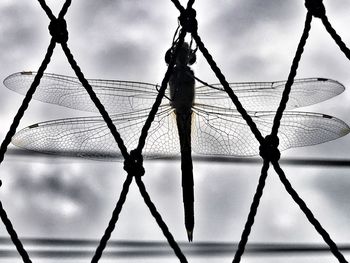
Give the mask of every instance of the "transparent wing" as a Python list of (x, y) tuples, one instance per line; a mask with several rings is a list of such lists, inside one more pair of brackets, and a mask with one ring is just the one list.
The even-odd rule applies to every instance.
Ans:
[[(120, 113), (143, 109), (152, 106), (157, 95), (157, 85), (147, 83), (126, 81), (89, 79), (89, 82), (105, 107), (109, 113)], [(40, 85), (34, 95), (34, 99), (75, 109), (93, 112), (97, 112), (96, 108), (77, 78), (62, 75), (46, 73), (43, 77)], [(255, 111), (259, 111), (276, 110), (281, 98), (286, 81), (277, 81), (275, 82), (260, 82), (230, 83), (230, 87), (234, 90), (246, 110)], [(289, 109), (315, 104), (333, 97), (344, 91), (344, 86), (338, 82), (333, 80), (321, 78), (310, 78), (306, 79), (298, 79), (294, 82), (287, 107)], [(200, 86), (196, 88), (196, 103), (235, 109), (234, 105), (220, 84), (213, 84), (212, 87), (204, 86)], [(20, 72), (8, 76), (4, 81), (5, 86), (10, 89), (24, 95), (33, 81), (36, 74), (35, 72)], [(166, 104), (168, 100), (164, 100), (162, 104)]]
[[(192, 132), (192, 147), (193, 151), (199, 154), (215, 155), (242, 156), (250, 156), (259, 154), (259, 145), (246, 123), (236, 111), (221, 108), (201, 105), (193, 107), (194, 112)], [(326, 115), (314, 113), (298, 112), (285, 112), (283, 116), (278, 134), (280, 141), (279, 149), (284, 150), (289, 148), (319, 144), (336, 139), (345, 135), (350, 131), (348, 125), (336, 118)], [(270, 134), (275, 112), (249, 112), (260, 131), (265, 136)]]
[[(249, 111), (265, 111), (276, 110), (280, 102), (286, 81), (277, 81), (275, 82), (262, 82), (230, 83), (230, 86), (233, 90), (246, 110)], [(305, 79), (296, 79), (292, 87), (288, 102), (287, 109), (291, 109), (315, 104), (326, 100), (338, 95), (345, 90), (344, 86), (338, 82), (330, 79), (318, 78), (309, 78)], [(231, 100), (223, 89), (222, 84), (212, 84), (213, 88), (206, 86), (201, 86), (196, 88), (196, 103), (200, 104), (216, 106), (232, 109), (236, 109)]]
[[(156, 85), (138, 82), (111, 80), (104, 80), (90, 79), (88, 81), (106, 109), (110, 114), (128, 112), (148, 108), (152, 106), (158, 93)], [(97, 108), (91, 100), (88, 94), (77, 78), (62, 75), (46, 73), (42, 78), (33, 98), (37, 100), (53, 104), (56, 104), (70, 108), (92, 112), (98, 112)], [(36, 74), (35, 72), (20, 72), (8, 76), (4, 81), (4, 85), (11, 90), (21, 94), (25, 94), (33, 81)]]
[[(29, 126), (20, 131), (13, 137), (12, 142), (17, 146), (30, 150), (46, 153), (74, 156), (98, 159), (120, 158), (120, 151), (104, 120), (100, 117), (84, 117), (80, 118), (63, 119), (44, 122)], [(175, 155), (179, 153), (179, 142), (175, 115), (172, 109), (168, 106), (164, 106), (159, 109), (150, 129), (143, 152), (146, 158), (155, 158), (170, 155)], [(148, 115), (148, 111), (144, 110), (140, 110), (129, 114), (120, 114), (112, 116), (113, 121), (126, 146), (129, 151), (135, 148), (137, 145), (141, 130)]]

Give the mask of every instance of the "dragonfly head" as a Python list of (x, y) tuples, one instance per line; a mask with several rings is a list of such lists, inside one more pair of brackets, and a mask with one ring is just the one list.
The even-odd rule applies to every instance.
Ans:
[[(196, 61), (196, 53), (195, 55), (196, 50), (192, 50), (190, 46), (187, 42), (184, 42), (177, 55), (176, 60), (176, 65), (182, 66), (191, 65), (195, 63)], [(169, 64), (175, 51), (177, 45), (175, 45), (167, 51), (165, 57), (165, 61), (168, 65)]]

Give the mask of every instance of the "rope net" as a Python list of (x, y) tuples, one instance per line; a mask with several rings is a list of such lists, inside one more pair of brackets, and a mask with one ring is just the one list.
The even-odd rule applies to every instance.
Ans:
[[(264, 159), (260, 177), (250, 209), (233, 262), (239, 263), (246, 247), (263, 192), (270, 165), (274, 168), (286, 190), (304, 213), (307, 218), (324, 240), (335, 257), (342, 263), (348, 262), (340, 251), (335, 243), (291, 185), (279, 164), (280, 154), (278, 147), (279, 143), (278, 132), (283, 114), (286, 107), (297, 70), (311, 27), (313, 17), (319, 18), (342, 52), (350, 59), (350, 51), (328, 21), (325, 8), (321, 0), (305, 0), (307, 11), (303, 32), (298, 45), (274, 120), (270, 135), (264, 137), (259, 130), (253, 119), (244, 108), (205, 46), (197, 31), (198, 27), (196, 19), (196, 12), (193, 8), (194, 0), (189, 0), (185, 9), (177, 0), (171, 0), (180, 13), (179, 19), (180, 29), (176, 45), (171, 46), (173, 54), (168, 63), (168, 67), (158, 91), (156, 99), (143, 126), (136, 148), (128, 152), (123, 140), (106, 109), (97, 96), (89, 82), (85, 77), (74, 58), (67, 44), (68, 38), (67, 24), (64, 18), (71, 4), (71, 0), (66, 0), (58, 16), (54, 15), (44, 0), (38, 1), (50, 20), (49, 31), (52, 37), (45, 56), (25, 97), (0, 147), (0, 164), (3, 160), (5, 153), (30, 102), (50, 61), (52, 55), (57, 44), (60, 44), (69, 63), (108, 127), (124, 159), (124, 168), (127, 174), (120, 196), (108, 225), (90, 262), (99, 262), (115, 227), (128, 194), (129, 187), (134, 179), (146, 204), (180, 262), (187, 262), (187, 260), (152, 201), (142, 180), (144, 173), (142, 151), (144, 147), (149, 130), (164, 96), (176, 62), (176, 58), (184, 42), (186, 34), (190, 34), (192, 38), (208, 63), (228, 95), (260, 145), (260, 156)], [(18, 252), (22, 258), (23, 262), (32, 262), (4, 209), (0, 200), (0, 216)]]

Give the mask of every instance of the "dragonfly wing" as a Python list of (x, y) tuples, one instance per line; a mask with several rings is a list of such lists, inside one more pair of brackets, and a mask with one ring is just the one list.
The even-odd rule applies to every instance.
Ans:
[[(259, 154), (259, 144), (250, 130), (246, 123), (236, 111), (221, 108), (201, 105), (194, 107), (194, 118), (192, 129), (192, 147), (193, 151), (199, 154), (215, 155), (242, 156), (251, 156)], [(298, 112), (285, 112), (282, 119), (278, 135), (280, 140), (279, 150), (284, 150), (289, 148), (313, 145), (333, 140), (346, 135), (350, 130), (347, 124), (336, 118), (326, 115), (314, 113)], [(264, 112), (249, 112), (261, 133), (265, 136), (270, 133), (274, 118), (275, 112), (269, 111)]]
[[(102, 103), (110, 114), (128, 112), (148, 108), (152, 106), (158, 93), (156, 85), (146, 83), (126, 81), (89, 79), (89, 82), (95, 92)], [(34, 99), (52, 104), (56, 104), (70, 108), (92, 112), (98, 112), (96, 107), (83, 87), (77, 78), (62, 75), (46, 73), (42, 77), (39, 85), (33, 97)], [(21, 94), (25, 94), (36, 76), (36, 72), (20, 72), (8, 76), (4, 81), (4, 85), (11, 90)]]
[[(44, 122), (32, 125), (18, 132), (13, 138), (12, 142), (17, 146), (30, 150), (46, 153), (90, 158), (95, 159), (100, 159), (121, 158), (120, 151), (104, 120), (100, 117), (82, 117), (78, 118), (63, 119)], [(153, 158), (158, 158), (167, 155), (175, 155), (179, 153), (179, 143), (175, 117), (173, 110), (169, 107), (160, 107), (149, 131), (145, 146), (143, 152), (146, 157)], [(137, 146), (141, 130), (148, 115), (148, 111), (142, 110), (127, 114), (112, 115), (112, 119), (126, 146), (129, 152)]]
[[(245, 109), (248, 111), (275, 111), (279, 105), (286, 82), (287, 81), (277, 81), (275, 82), (263, 82), (229, 83), (230, 86), (237, 96)], [(330, 79), (318, 78), (308, 78), (304, 79), (296, 79), (292, 87), (287, 106), (287, 109), (292, 109), (315, 104), (329, 99), (342, 93), (345, 89), (343, 85), (336, 81)], [(213, 84), (212, 87), (202, 86), (196, 88), (196, 103), (201, 104), (224, 107), (232, 109), (236, 109), (233, 103), (224, 90), (221, 84)]]

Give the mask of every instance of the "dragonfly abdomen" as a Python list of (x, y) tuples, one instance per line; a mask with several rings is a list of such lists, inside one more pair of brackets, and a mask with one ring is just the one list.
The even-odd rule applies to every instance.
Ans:
[(187, 232), (189, 241), (193, 241), (192, 240), (194, 225), (194, 186), (193, 169), (191, 151), (191, 127), (192, 111), (185, 113), (176, 113), (176, 119), (177, 123), (180, 142), (181, 152), (181, 161), (182, 181), (184, 212), (185, 225)]

